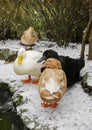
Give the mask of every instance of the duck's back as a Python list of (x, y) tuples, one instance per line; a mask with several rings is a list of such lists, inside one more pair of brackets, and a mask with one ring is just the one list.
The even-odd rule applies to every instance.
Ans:
[(38, 88), (40, 95), (41, 99), (46, 102), (51, 103), (56, 103), (61, 99), (65, 92), (67, 87), (67, 83), (66, 76), (64, 72), (65, 71), (54, 69), (48, 69), (44, 70), (40, 77), (39, 81)]
[(31, 59), (29, 60), (36, 60), (34, 61), (40, 60), (38, 59), (42, 57), (42, 53), (38, 51), (34, 50), (29, 50), (25, 52), (27, 52), (27, 57)]
[(67, 56), (59, 56), (59, 60), (61, 61), (62, 67), (64, 71), (66, 74), (67, 78), (68, 86), (72, 85), (77, 81), (79, 80), (80, 76), (80, 70), (84, 67), (85, 63), (83, 58), (81, 58), (73, 59)]
[(59, 69), (45, 69), (41, 75), (40, 77), (38, 87), (39, 85), (38, 89), (39, 87), (39, 91), (44, 88), (48, 90), (48, 88), (51, 92), (52, 93), (59, 91), (61, 88), (66, 87), (66, 83), (67, 85), (66, 81), (67, 83), (66, 78), (64, 71)]

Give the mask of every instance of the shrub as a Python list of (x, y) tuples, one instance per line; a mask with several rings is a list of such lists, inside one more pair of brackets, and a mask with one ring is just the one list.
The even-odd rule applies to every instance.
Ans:
[(0, 4), (0, 9), (1, 7), (0, 14), (1, 14), (0, 19), (0, 30), (1, 34), (0, 35), (0, 39), (11, 38), (20, 38), (24, 30), (25, 30), (30, 26), (34, 27), (37, 32), (40, 39), (47, 38), (51, 40), (56, 41), (59, 46), (63, 45), (67, 46), (69, 42), (81, 42), (82, 34), (83, 31), (87, 24), (88, 20), (88, 8), (87, 3), (81, 0), (37, 0), (16, 0), (18, 1), (12, 0), (2, 0)]

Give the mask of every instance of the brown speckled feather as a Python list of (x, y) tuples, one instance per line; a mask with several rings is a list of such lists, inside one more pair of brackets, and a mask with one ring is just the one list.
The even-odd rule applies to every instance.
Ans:
[[(49, 64), (48, 65), (48, 67), (44, 70), (39, 79), (38, 89), (39, 91), (40, 96), (44, 102), (52, 103), (56, 103), (61, 99), (65, 92), (67, 88), (67, 81), (66, 76), (63, 70), (60, 68), (63, 68), (59, 66), (62, 66), (58, 64), (59, 62), (59, 61), (54, 59), (55, 58), (49, 58), (54, 60), (53, 61), (52, 63), (52, 60), (46, 64), (45, 65)], [(51, 94), (46, 88), (46, 84), (50, 82), (49, 79), (53, 79), (53, 81), (57, 84), (59, 84), (55, 86), (57, 87), (58, 86), (60, 87), (58, 91)], [(54, 65), (54, 68), (51, 67), (51, 63), (53, 67)], [(51, 83), (51, 84), (55, 85), (52, 83)]]

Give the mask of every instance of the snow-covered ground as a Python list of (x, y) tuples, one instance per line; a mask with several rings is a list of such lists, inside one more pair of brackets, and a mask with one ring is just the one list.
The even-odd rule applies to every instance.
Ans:
[[(4, 61), (0, 61), (0, 81), (9, 83), (10, 89), (14, 93), (13, 97), (13, 101), (17, 103), (17, 112), (21, 117), (21, 118), (28, 128), (36, 130), (92, 130), (92, 97), (85, 93), (84, 92), (81, 85), (81, 81), (74, 84), (71, 88), (67, 89), (66, 93), (65, 94), (59, 103), (58, 107), (53, 109), (49, 108), (42, 108), (40, 104), (41, 100), (38, 91), (37, 85), (28, 84), (24, 84), (19, 81), (22, 79), (26, 79), (24, 78), (28, 76), (19, 76), (15, 74), (12, 67), (14, 63), (8, 64), (3, 64), (5, 63)], [(48, 41), (40, 41), (32, 48), (34, 49), (42, 51), (42, 52), (47, 49), (51, 49), (51, 48), (58, 52), (58, 53), (63, 55), (67, 55), (73, 58), (77, 58), (81, 56), (80, 55), (81, 45), (73, 44), (68, 44), (70, 45), (66, 48), (67, 49), (58, 47), (56, 44)], [(8, 40), (6, 42), (0, 41), (0, 48), (9, 48), (13, 50), (18, 50), (22, 45), (19, 44), (20, 41)], [(85, 60), (85, 66), (83, 70), (81, 71), (81, 75), (84, 75), (84, 73), (90, 71), (90, 69), (92, 73), (92, 61), (87, 61), (88, 49), (88, 45), (86, 45)], [(92, 86), (92, 78), (88, 80), (90, 85), (91, 84)], [(22, 103), (19, 102), (19, 100), (22, 100)]]

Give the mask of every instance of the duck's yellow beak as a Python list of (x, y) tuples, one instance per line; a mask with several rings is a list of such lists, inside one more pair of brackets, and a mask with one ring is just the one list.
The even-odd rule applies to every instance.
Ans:
[(18, 64), (22, 64), (23, 58), (22, 56), (18, 56)]

